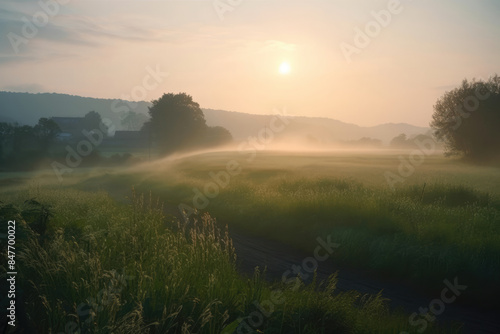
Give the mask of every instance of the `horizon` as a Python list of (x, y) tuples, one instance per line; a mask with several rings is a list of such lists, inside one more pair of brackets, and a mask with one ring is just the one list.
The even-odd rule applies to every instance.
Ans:
[[(387, 125), (407, 125), (415, 127), (425, 128), (430, 129), (429, 125), (425, 126), (421, 126), (413, 124), (401, 122), (393, 122), (381, 123), (373, 125), (367, 126), (360, 125), (358, 124), (345, 122), (340, 120), (325, 116), (297, 115), (287, 114), (286, 117), (299, 118), (324, 119), (341, 122), (346, 125), (352, 125), (357, 126), (361, 128), (369, 128)], [(100, 98), (68, 94), (53, 92), (40, 92), (34, 93), (28, 92), (24, 92), (4, 91), (0, 90), (0, 93), (28, 94), (51, 94), (62, 95), (80, 98), (102, 100), (110, 100), (112, 101), (117, 100), (127, 102), (145, 103), (149, 104), (153, 103), (150, 101), (137, 101), (117, 99), (107, 98)], [(200, 105), (201, 110), (206, 110), (217, 111), (242, 114), (256, 116), (272, 116), (276, 113), (261, 114), (231, 110), (216, 109), (210, 108), (206, 108)], [(83, 117), (81, 116), (69, 115), (65, 117)], [(62, 116), (52, 116), (55, 117), (64, 117)]]
[[(169, 92), (186, 92), (204, 108), (254, 114), (270, 114), (273, 109), (286, 107), (292, 116), (323, 117), (365, 127), (389, 123), (405, 123), (428, 128), (435, 101), (446, 91), (459, 86), (463, 79), (486, 78), (496, 73), (496, 60), (500, 57), (500, 43), (495, 34), (499, 26), (500, 4), (491, 0), (475, 3), (448, 0), (440, 2), (382, 1), (361, 1), (354, 3), (342, 1), (285, 2), (235, 1), (233, 7), (221, 6), (220, 0), (197, 2), (119, 2), (95, 2), (46, 0), (42, 1), (7, 1), (0, 4), (0, 24), (5, 32), (0, 40), (0, 89), (18, 92), (49, 92), (98, 98), (152, 101)], [(147, 75), (155, 77), (157, 81), (145, 81)], [(36, 26), (32, 22), (34, 18), (40, 20)], [(30, 33), (29, 21), (34, 29)]]

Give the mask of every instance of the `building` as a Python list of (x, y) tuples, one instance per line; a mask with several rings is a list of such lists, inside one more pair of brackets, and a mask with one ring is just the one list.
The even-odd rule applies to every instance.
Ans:
[(84, 124), (84, 117), (52, 117), (51, 119), (58, 125), (61, 130), (61, 133), (59, 133), (58, 138), (60, 140), (69, 140), (75, 137), (80, 137)]

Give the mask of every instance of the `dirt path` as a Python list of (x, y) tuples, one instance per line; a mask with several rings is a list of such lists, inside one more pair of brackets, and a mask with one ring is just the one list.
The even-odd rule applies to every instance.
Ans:
[[(338, 290), (343, 291), (356, 290), (362, 293), (375, 294), (382, 290), (382, 295), (390, 300), (390, 308), (401, 308), (409, 314), (417, 312), (420, 307), (428, 308), (431, 301), (435, 298), (440, 298), (440, 296), (424, 296), (418, 293), (410, 286), (394, 282), (388, 282), (370, 278), (366, 272), (337, 267), (332, 261), (328, 261), (318, 263), (317, 271), (319, 280), (326, 279), (331, 274), (338, 270)], [(279, 242), (271, 241), (256, 237), (251, 237), (241, 233), (231, 232), (238, 258), (238, 268), (243, 274), (251, 275), (256, 266), (262, 268), (267, 267), (267, 278), (271, 280), (281, 280), (283, 273), (288, 270), (294, 265), (301, 265), (304, 259), (314, 254), (305, 254)], [(445, 311), (436, 318), (439, 323), (447, 324), (460, 322), (464, 324), (464, 333), (500, 333), (500, 314), (491, 311), (487, 312), (468, 306), (450, 303), (446, 305)]]

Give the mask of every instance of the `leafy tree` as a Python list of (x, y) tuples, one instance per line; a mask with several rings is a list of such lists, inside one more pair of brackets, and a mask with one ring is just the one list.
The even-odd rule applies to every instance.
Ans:
[(33, 131), (36, 138), (38, 139), (40, 147), (40, 152), (47, 153), (50, 145), (56, 138), (61, 131), (57, 123), (50, 119), (44, 118), (40, 118), (37, 125), (34, 126)]
[(35, 135), (33, 127), (26, 125), (21, 126), (15, 126), (13, 133), (13, 151), (16, 153), (27, 150), (31, 150), (33, 151), (37, 149), (38, 143), (37, 139)]
[(11, 142), (14, 131), (14, 126), (8, 123), (4, 122), (0, 123), (0, 161), (4, 160), (5, 149), (9, 142)]
[(12, 136), (9, 140), (9, 147), (4, 166), (5, 167), (18, 170), (28, 170), (34, 168), (35, 166), (44, 156), (43, 152), (40, 151), (40, 143), (34, 132), (34, 127), (26, 125), (20, 126), (14, 124)]
[(219, 126), (216, 126), (212, 127), (207, 127), (206, 132), (206, 140), (205, 144), (208, 146), (213, 146), (225, 144), (230, 143), (233, 139), (233, 138), (231, 134), (226, 128)]
[(44, 158), (48, 157), (48, 148), (54, 141), (60, 131), (59, 126), (53, 121), (46, 118), (40, 118), (38, 123), (33, 127), (26, 125), (20, 126), (16, 124), (0, 123), (0, 160), (3, 160), (3, 167), (29, 169), (34, 167), (37, 162)]
[(184, 149), (196, 146), (200, 144), (207, 128), (206, 122), (202, 111), (198, 103), (194, 102), (191, 96), (184, 93), (175, 94), (169, 93), (156, 100), (152, 101), (152, 105), (149, 109), (150, 120), (144, 124), (143, 129), (150, 132), (163, 154), (167, 154), (179, 149)]
[(433, 118), (430, 124), (437, 139), (445, 142), (446, 155), (462, 155), (466, 157), (478, 159), (498, 155), (500, 150), (500, 77), (496, 75), (485, 81), (463, 80), (461, 86), (445, 93), (435, 104)]
[(106, 135), (108, 134), (108, 128), (102, 121), (101, 115), (97, 112), (95, 111), (90, 111), (84, 116), (83, 125), (83, 129), (87, 130), (88, 131), (97, 130), (102, 131), (104, 128), (103, 134)]
[(232, 136), (228, 130), (220, 126), (210, 127), (207, 126), (203, 112), (198, 103), (195, 102), (190, 95), (183, 93), (175, 94), (169, 93), (156, 100), (152, 101), (152, 105), (149, 109), (150, 120), (143, 124), (141, 131), (147, 132), (149, 138), (156, 142), (161, 154), (165, 155), (177, 151), (224, 144), (232, 140)]
[(400, 148), (408, 146), (408, 139), (406, 135), (406, 134), (403, 133), (393, 138), (390, 142), (390, 146), (393, 147)]
[(382, 146), (382, 141), (379, 139), (367, 137), (363, 137), (357, 141), (357, 144), (361, 146), (365, 146), (378, 147)]

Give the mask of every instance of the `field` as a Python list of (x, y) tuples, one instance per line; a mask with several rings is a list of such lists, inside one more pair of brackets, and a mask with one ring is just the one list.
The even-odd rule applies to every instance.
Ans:
[[(130, 168), (79, 169), (65, 175), (61, 184), (49, 170), (36, 173), (3, 173), (0, 177), (2, 203), (13, 203), (20, 215), (27, 210), (25, 200), (32, 198), (44, 205), (50, 205), (52, 215), (41, 233), (31, 235), (26, 227), (26, 244), (22, 257), (26, 281), (45, 283), (26, 286), (27, 306), (37, 315), (35, 323), (43, 329), (61, 330), (69, 320), (101, 332), (163, 331), (218, 333), (227, 325), (225, 334), (237, 329), (238, 320), (256, 310), (253, 301), (266, 302), (277, 287), (284, 291), (284, 300), (259, 328), (265, 332), (328, 333), (334, 327), (340, 332), (357, 333), (420, 332), (421, 327), (408, 324), (408, 316), (388, 309), (381, 296), (367, 297), (355, 292), (335, 291), (335, 275), (319, 289), (313, 284), (294, 289), (284, 287), (278, 276), (265, 278), (258, 271), (250, 277), (238, 272), (238, 259), (230, 239), (232, 232), (288, 246), (307, 256), (313, 256), (318, 238), (339, 244), (331, 259), (347, 270), (362, 270), (375, 278), (404, 282), (424, 296), (439, 296), (444, 280), (456, 278), (468, 287), (457, 299), (459, 304), (496, 307), (500, 293), (497, 283), (500, 277), (500, 167), (475, 166), (439, 155), (426, 156), (413, 172), (391, 187), (386, 179), (387, 171), (399, 175), (400, 157), (408, 159), (410, 151), (383, 151), (277, 152), (208, 152), (166, 159)], [(110, 303), (98, 306), (103, 310), (86, 318), (78, 314), (77, 305), (98, 294), (106, 294)], [(136, 279), (123, 284), (125, 276), (134, 274)], [(425, 329), (448, 332), (456, 331), (449, 326), (445, 329)], [(230, 234), (223, 233), (226, 225)]]

